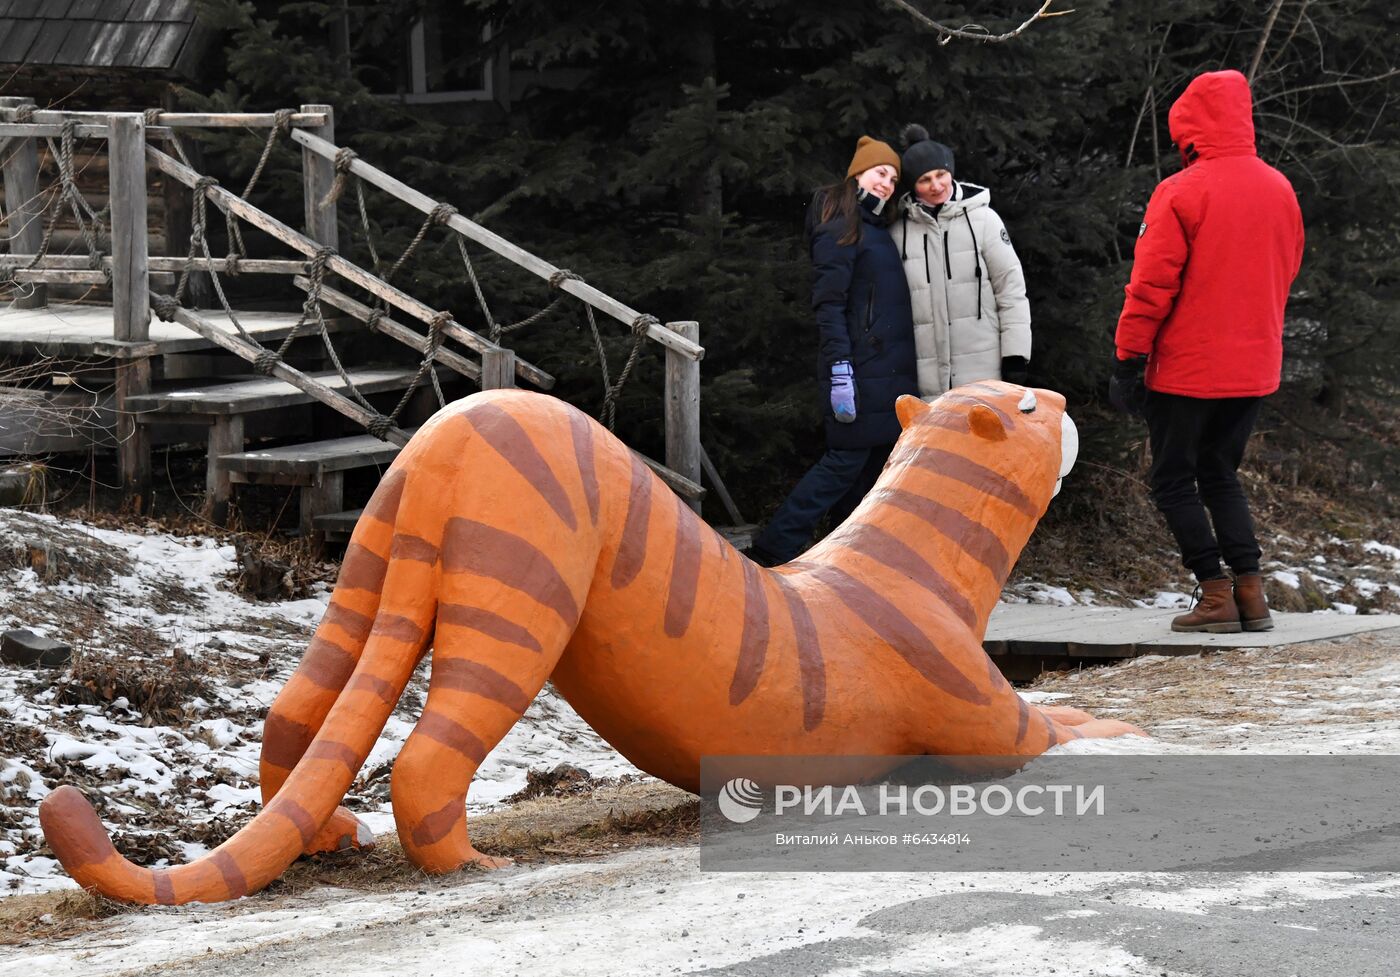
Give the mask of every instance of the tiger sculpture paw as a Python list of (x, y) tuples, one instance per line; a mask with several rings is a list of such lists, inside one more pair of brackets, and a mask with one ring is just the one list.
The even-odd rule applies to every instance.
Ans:
[(429, 873), (506, 863), (471, 846), (463, 804), (474, 773), (548, 680), (598, 733), (639, 768), (688, 790), (698, 789), (700, 755), (806, 754), (869, 757), (928, 754), (1030, 758), (1067, 739), (1141, 733), (1134, 726), (1066, 708), (1030, 706), (1006, 681), (981, 648), (987, 620), (1012, 566), (1074, 459), (1073, 429), (1060, 394), (990, 381), (954, 389), (930, 406), (908, 396), (897, 405), (903, 433), (877, 484), (845, 523), (792, 564), (765, 570), (742, 556), (601, 426), (559, 399), (521, 391), (486, 391), (449, 406), (424, 425), (389, 469), (354, 530), (330, 604), (302, 661), (274, 703), (265, 723), (261, 764), (262, 811), (221, 847), (189, 864), (151, 871), (120, 856), (88, 801), (74, 787), (59, 787), (40, 804), (41, 823), (49, 844), (74, 880), (115, 900), (164, 904), (232, 899), (269, 884), (303, 852), (365, 843), (363, 826), (340, 804), (422, 657), (433, 649), (427, 704), (394, 764), (390, 799), (406, 856)]

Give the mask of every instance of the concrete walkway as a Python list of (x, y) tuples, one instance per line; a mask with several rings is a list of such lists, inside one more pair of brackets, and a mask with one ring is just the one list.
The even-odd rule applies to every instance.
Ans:
[(1273, 612), (1275, 627), (1272, 631), (1229, 634), (1173, 633), (1169, 621), (1184, 611), (1180, 609), (1000, 604), (992, 612), (983, 647), (1012, 680), (1031, 678), (1048, 668), (1090, 664), (1095, 660), (1132, 658), (1143, 655), (1189, 655), (1230, 648), (1257, 648), (1333, 639), (1400, 627), (1400, 615), (1350, 615), (1333, 612), (1291, 613)]

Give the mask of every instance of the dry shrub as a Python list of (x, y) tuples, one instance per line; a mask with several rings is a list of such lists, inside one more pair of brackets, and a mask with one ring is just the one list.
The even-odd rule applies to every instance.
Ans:
[(207, 677), (192, 657), (177, 648), (168, 660), (153, 663), (148, 657), (128, 656), (107, 658), (86, 654), (77, 654), (66, 672), (55, 685), (55, 702), (62, 705), (83, 704), (106, 706), (123, 697), (142, 717), (143, 725), (175, 722), (185, 718), (188, 704), (196, 698), (213, 699), (214, 693)]

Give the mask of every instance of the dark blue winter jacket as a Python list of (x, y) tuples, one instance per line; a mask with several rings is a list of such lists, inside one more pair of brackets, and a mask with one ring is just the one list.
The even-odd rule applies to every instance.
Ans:
[[(919, 395), (910, 296), (897, 246), (878, 217), (861, 207), (862, 232), (856, 244), (838, 244), (844, 228), (840, 220), (819, 224), (820, 200), (814, 200), (808, 210), (808, 231), (813, 269), (812, 305), (820, 333), (819, 362), (819, 387), (828, 447), (838, 449), (867, 448), (894, 443), (901, 431), (895, 411), (895, 401), (903, 394)], [(830, 405), (830, 365), (847, 359), (853, 364), (857, 391), (857, 418), (852, 424), (837, 423)]]

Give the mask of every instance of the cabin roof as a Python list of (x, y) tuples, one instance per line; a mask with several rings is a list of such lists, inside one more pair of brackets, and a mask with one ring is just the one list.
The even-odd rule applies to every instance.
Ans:
[(123, 69), (190, 74), (202, 49), (210, 37), (199, 25), (195, 15), (196, 0), (0, 0), (0, 64), (66, 68)]

